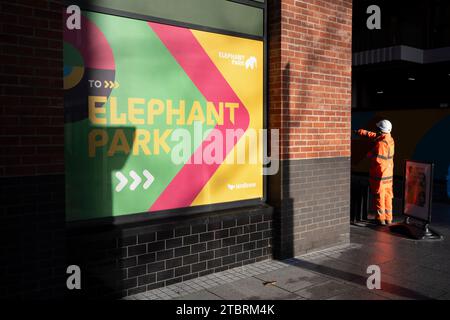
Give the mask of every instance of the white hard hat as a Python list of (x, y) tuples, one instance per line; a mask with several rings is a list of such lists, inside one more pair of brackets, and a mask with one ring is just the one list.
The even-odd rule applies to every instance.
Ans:
[(388, 120), (382, 120), (375, 124), (383, 133), (390, 133), (392, 130), (392, 123)]

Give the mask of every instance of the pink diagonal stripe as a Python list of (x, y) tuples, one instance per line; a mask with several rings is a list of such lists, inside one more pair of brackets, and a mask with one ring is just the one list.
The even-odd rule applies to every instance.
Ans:
[[(159, 37), (164, 44), (192, 81), (208, 101), (213, 102), (217, 105), (221, 102), (239, 103), (239, 108), (235, 109), (235, 118), (234, 125), (230, 120), (230, 114), (227, 108), (224, 113), (224, 124), (215, 127), (225, 137), (226, 129), (238, 129), (247, 130), (249, 123), (248, 111), (200, 44), (189, 29), (148, 22), (149, 25)], [(151, 207), (148, 211), (156, 211), (189, 206), (210, 179), (220, 164), (194, 164), (194, 158), (200, 157), (205, 146), (212, 142), (202, 142), (202, 147), (198, 148), (191, 157), (189, 163), (183, 167)], [(222, 146), (224, 160), (234, 146), (227, 149), (226, 142)]]

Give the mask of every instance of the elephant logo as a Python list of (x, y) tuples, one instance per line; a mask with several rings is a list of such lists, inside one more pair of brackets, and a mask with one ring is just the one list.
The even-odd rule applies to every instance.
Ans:
[(249, 68), (253, 70), (254, 69), (257, 67), (257, 61), (256, 57), (252, 56), (250, 57), (246, 60), (245, 65), (246, 69), (250, 69)]

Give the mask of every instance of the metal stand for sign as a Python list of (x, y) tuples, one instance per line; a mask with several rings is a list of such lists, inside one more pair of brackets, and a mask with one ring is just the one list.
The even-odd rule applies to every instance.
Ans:
[[(406, 189), (407, 177), (406, 170), (409, 160), (405, 160), (405, 171), (404, 186), (405, 184), (403, 199), (403, 208), (402, 213), (406, 216), (404, 222), (396, 224), (390, 226), (390, 231), (401, 234), (413, 239), (418, 240), (442, 240), (444, 236), (442, 236), (435, 231), (430, 228), (429, 225), (431, 221), (431, 210), (432, 196), (433, 174), (433, 163), (423, 163), (431, 166), (431, 173), (430, 184), (428, 187), (429, 200), (428, 211), (428, 218), (417, 218), (413, 216), (409, 215), (405, 212), (406, 193)], [(418, 162), (414, 161), (410, 161), (413, 162)]]
[(423, 223), (418, 220), (414, 219), (415, 223), (411, 223), (411, 217), (406, 217), (404, 222), (396, 224), (390, 225), (390, 231), (392, 232), (401, 234), (416, 240), (442, 240), (444, 236), (442, 236), (432, 229), (430, 228), (428, 223)]

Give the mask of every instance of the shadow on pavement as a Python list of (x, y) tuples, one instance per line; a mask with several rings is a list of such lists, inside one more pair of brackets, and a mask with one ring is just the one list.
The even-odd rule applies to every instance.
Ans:
[[(307, 261), (294, 258), (290, 260), (289, 264), (294, 266), (315, 272), (330, 277), (353, 283), (364, 286), (366, 285), (367, 278), (363, 276), (356, 274), (328, 267), (323, 265), (317, 264)], [(408, 299), (425, 300), (434, 300), (434, 299), (412, 290), (387, 282), (381, 281), (381, 287), (384, 292)]]

